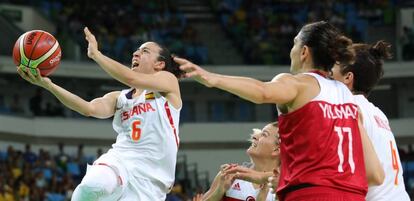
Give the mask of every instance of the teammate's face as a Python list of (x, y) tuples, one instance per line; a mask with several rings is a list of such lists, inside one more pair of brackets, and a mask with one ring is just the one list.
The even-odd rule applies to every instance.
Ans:
[(341, 71), (340, 70), (340, 65), (336, 63), (332, 69), (331, 70), (331, 75), (330, 73), (331, 78), (336, 80), (339, 81), (344, 82), (345, 78), (345, 75), (342, 75)]
[(157, 68), (162, 68), (161, 65), (162, 65), (162, 61), (158, 61), (157, 58), (159, 57), (159, 53), (161, 49), (156, 43), (152, 42), (147, 42), (143, 44), (133, 53), (133, 54), (131, 66), (131, 69), (138, 72), (151, 74), (149, 73), (155, 73), (157, 70)]
[(339, 81), (343, 83), (352, 91), (353, 89), (353, 80), (354, 78), (353, 73), (349, 72), (348, 72), (344, 74), (341, 72), (341, 68), (340, 64), (336, 63), (335, 62), (333, 69), (332, 67), (330, 77), (335, 80)]
[(290, 52), (291, 65), (290, 69), (291, 73), (295, 73), (299, 72), (302, 66), (301, 58), (300, 56), (303, 48), (301, 40), (300, 41), (299, 36), (301, 33), (300, 31), (297, 36), (294, 39), (294, 44)]
[(268, 124), (259, 132), (252, 135), (251, 138), (252, 143), (247, 152), (251, 157), (271, 158), (275, 156), (279, 155), (279, 139), (278, 128), (270, 124)]

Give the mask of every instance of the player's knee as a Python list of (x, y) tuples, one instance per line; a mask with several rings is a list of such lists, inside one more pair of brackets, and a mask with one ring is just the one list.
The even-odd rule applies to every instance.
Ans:
[(102, 197), (109, 194), (111, 192), (108, 192), (106, 188), (96, 183), (80, 183), (76, 188), (73, 194), (72, 201), (90, 200), (91, 201), (98, 200), (98, 198)]

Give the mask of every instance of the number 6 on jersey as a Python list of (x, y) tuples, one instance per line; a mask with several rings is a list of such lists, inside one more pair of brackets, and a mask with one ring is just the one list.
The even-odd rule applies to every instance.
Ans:
[(138, 141), (140, 139), (141, 135), (141, 128), (139, 126), (141, 125), (141, 121), (137, 120), (133, 122), (131, 126), (132, 126), (131, 137), (132, 140), (134, 141)]

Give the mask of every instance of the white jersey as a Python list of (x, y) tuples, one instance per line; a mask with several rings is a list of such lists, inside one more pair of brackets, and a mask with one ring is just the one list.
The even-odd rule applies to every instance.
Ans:
[(388, 119), (382, 111), (370, 102), (362, 95), (355, 95), (355, 100), (361, 111), (363, 116), (363, 123), (369, 137), (375, 149), (377, 155), (383, 167), (385, 174), (385, 179), (382, 185), (379, 186), (369, 187), (366, 199), (368, 201), (389, 201), (393, 200), (398, 201), (408, 201), (410, 200), (405, 188), (403, 177), (403, 172), (395, 139), (389, 125)]
[[(247, 181), (236, 179), (232, 184), (231, 186), (226, 192), (222, 200), (223, 201), (255, 201), (260, 189), (255, 189), (252, 183)], [(271, 194), (270, 189), (266, 198), (266, 201), (275, 201), (275, 194)]]
[(117, 156), (128, 172), (129, 177), (144, 178), (159, 183), (166, 191), (173, 185), (175, 177), (176, 158), (179, 142), (178, 130), (179, 120), (179, 116), (181, 108), (177, 109), (172, 106), (160, 93), (146, 90), (143, 91), (139, 97), (132, 98), (133, 89), (122, 90), (117, 100), (116, 110), (113, 120), (113, 128), (118, 134), (116, 141), (109, 152)]

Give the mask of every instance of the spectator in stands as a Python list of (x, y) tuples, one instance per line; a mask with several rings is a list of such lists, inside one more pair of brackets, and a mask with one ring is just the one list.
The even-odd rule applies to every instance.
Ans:
[(66, 154), (64, 150), (64, 143), (60, 142), (59, 144), (58, 142), (58, 153), (55, 158), (56, 163), (58, 167), (65, 171), (67, 170), (67, 164), (70, 158), (69, 155)]
[(34, 164), (37, 159), (37, 157), (35, 153), (31, 151), (31, 146), (30, 144), (26, 144), (25, 147), (25, 152), (23, 153), (23, 157), (25, 161), (26, 162), (30, 164)]
[(0, 201), (15, 201), (15, 199), (13, 193), (13, 189), (9, 186), (7, 184), (3, 184), (0, 181), (1, 186), (0, 187)]
[(171, 191), (167, 196), (166, 201), (187, 201), (188, 198), (184, 192), (183, 187), (180, 183), (175, 183)]

